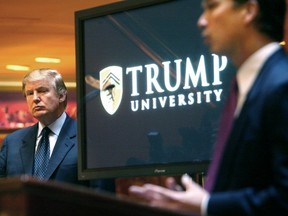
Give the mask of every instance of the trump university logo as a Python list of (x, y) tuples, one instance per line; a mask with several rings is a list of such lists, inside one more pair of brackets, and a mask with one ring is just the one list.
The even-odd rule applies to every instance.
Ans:
[(112, 115), (116, 112), (120, 105), (122, 99), (123, 91), (123, 81), (122, 68), (117, 66), (110, 66), (105, 68), (99, 72), (100, 82), (100, 96), (102, 104), (107, 113), (111, 114)]
[[(153, 63), (149, 64), (123, 68), (119, 66), (110, 66), (106, 67), (99, 72), (99, 81), (90, 76), (86, 76), (86, 82), (92, 86), (100, 90), (100, 96), (102, 104), (107, 113), (113, 115), (119, 108), (123, 95), (123, 82), (132, 82), (128, 85), (132, 87), (126, 90), (125, 96), (130, 102), (130, 108), (132, 112), (151, 111), (159, 109), (166, 109), (183, 106), (193, 106), (199, 104), (220, 102), (223, 91), (220, 73), (224, 71), (227, 65), (227, 57), (213, 54), (208, 59), (202, 54), (198, 61), (193, 61), (188, 57), (185, 59), (177, 59), (173, 61), (165, 61), (160, 64)], [(206, 62), (212, 60), (212, 71), (207, 72)]]

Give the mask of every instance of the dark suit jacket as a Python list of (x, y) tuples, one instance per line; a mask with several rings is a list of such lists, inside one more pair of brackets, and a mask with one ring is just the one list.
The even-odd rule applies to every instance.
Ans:
[[(32, 175), (36, 139), (38, 128), (38, 124), (15, 131), (4, 139), (0, 155), (0, 177), (8, 177), (21, 175), (25, 174)], [(56, 143), (50, 159), (46, 177), (50, 180), (54, 180), (62, 182), (87, 185), (87, 181), (78, 181), (77, 176), (77, 157), (78, 159), (77, 150), (77, 128), (76, 121), (67, 116)]]
[(288, 215), (288, 61), (283, 49), (273, 54), (265, 63), (248, 95), (239, 117), (235, 120), (233, 129), (228, 140), (220, 166), (214, 189), (208, 205), (208, 213), (212, 215), (225, 215), (233, 216), (242, 215), (265, 216), (278, 215), (276, 216)]

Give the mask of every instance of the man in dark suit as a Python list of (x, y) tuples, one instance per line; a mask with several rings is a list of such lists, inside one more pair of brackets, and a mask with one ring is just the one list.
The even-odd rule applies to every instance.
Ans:
[[(67, 90), (64, 82), (61, 76), (56, 70), (50, 69), (34, 70), (25, 76), (22, 83), (22, 90), (27, 102), (30, 113), (40, 122), (32, 126), (18, 130), (10, 134), (4, 139), (0, 155), (0, 177), (7, 177), (23, 175), (23, 174), (32, 175), (44, 180), (52, 180), (75, 184), (87, 185), (87, 181), (78, 181), (77, 172), (77, 130), (76, 121), (68, 116), (65, 111), (67, 103)], [(37, 150), (40, 145), (42, 134), (41, 132), (44, 127), (48, 127), (51, 131), (49, 135), (49, 162), (41, 178), (38, 174), (37, 175), (35, 157)], [(39, 160), (42, 164), (43, 159)]]
[[(279, 42), (283, 39), (286, 4), (285, 0), (203, 0), (204, 12), (199, 19), (198, 24), (203, 30), (202, 35), (212, 52), (228, 56), (238, 69), (236, 76), (238, 87), (238, 97), (231, 130), (226, 127), (219, 129), (219, 135), (229, 130), (228, 137), (223, 143), (225, 144), (219, 160), (212, 160), (208, 173), (205, 190), (197, 184), (186, 174), (182, 178), (182, 183), (186, 190), (181, 192), (149, 184), (142, 187), (134, 186), (130, 188), (130, 193), (146, 200), (152, 205), (201, 215), (226, 216), (268, 216), (275, 215), (280, 216), (288, 215), (288, 61), (285, 53)], [(168, 185), (170, 189), (174, 187), (175, 182), (169, 178)], [(221, 148), (216, 144), (215, 153)], [(211, 168), (219, 163), (216, 170)]]

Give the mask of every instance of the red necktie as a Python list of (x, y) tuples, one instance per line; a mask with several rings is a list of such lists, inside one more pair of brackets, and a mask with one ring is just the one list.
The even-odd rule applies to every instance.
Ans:
[(237, 104), (238, 88), (236, 78), (232, 80), (231, 87), (231, 91), (227, 101), (223, 110), (219, 127), (219, 129), (215, 145), (215, 147), (212, 160), (208, 170), (208, 173), (205, 181), (205, 185), (204, 186), (207, 191), (211, 192), (213, 188), (215, 179), (217, 175), (218, 169), (225, 146), (226, 143), (233, 125), (234, 115)]

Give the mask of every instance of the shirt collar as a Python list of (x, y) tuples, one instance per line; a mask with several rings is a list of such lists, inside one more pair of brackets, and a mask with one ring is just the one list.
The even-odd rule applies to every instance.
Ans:
[[(54, 134), (58, 136), (59, 136), (60, 132), (65, 121), (66, 117), (67, 114), (64, 111), (61, 116), (54, 122), (52, 124), (48, 125), (49, 128), (53, 133)], [(36, 137), (39, 137), (43, 128), (46, 126), (44, 125), (40, 122), (39, 121), (38, 128), (38, 136)]]
[(237, 80), (239, 88), (239, 93), (243, 95), (246, 95), (251, 87), (258, 74), (265, 62), (276, 50), (280, 49), (280, 45), (276, 42), (273, 42), (266, 45), (257, 51), (248, 58), (240, 67), (237, 73)]

